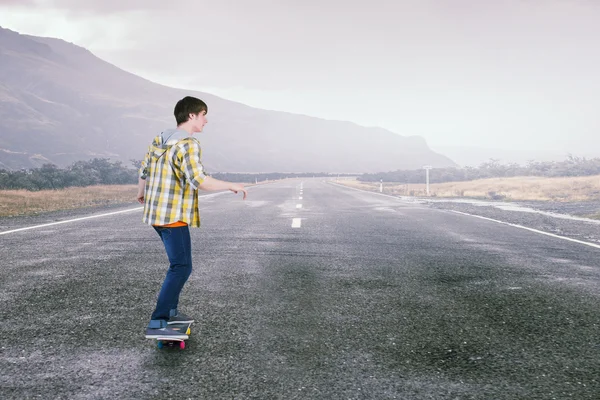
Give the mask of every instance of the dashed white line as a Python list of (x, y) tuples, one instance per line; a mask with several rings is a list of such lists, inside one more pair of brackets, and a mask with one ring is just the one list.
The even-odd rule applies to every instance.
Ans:
[(299, 200), (302, 200), (304, 198), (301, 196), (300, 195)]
[(301, 218), (293, 218), (291, 227), (294, 228), (300, 228), (301, 226)]
[(297, 204), (296, 207), (297, 209), (301, 209), (302, 208), (302, 204)]

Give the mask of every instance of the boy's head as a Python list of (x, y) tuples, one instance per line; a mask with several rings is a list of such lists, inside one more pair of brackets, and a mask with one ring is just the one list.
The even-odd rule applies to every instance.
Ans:
[(206, 103), (199, 99), (191, 96), (187, 96), (177, 102), (174, 109), (174, 114), (178, 127), (179, 127), (185, 124), (195, 132), (201, 132), (203, 127), (207, 122), (206, 116), (208, 109)]

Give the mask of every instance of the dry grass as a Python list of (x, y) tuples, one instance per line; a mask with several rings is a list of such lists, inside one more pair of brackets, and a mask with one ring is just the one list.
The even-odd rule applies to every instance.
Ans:
[(60, 190), (47, 190), (36, 192), (31, 192), (24, 190), (0, 190), (0, 216), (10, 216), (34, 214), (35, 213), (104, 205), (118, 204), (134, 202), (137, 191), (137, 185), (99, 185), (97, 186), (69, 188)]
[[(600, 200), (600, 175), (585, 177), (552, 178), (536, 177), (521, 177), (485, 179), (466, 182), (455, 182), (436, 184), (430, 184), (430, 195), (437, 197), (460, 197), (481, 198), (502, 200), (555, 201), (567, 202), (590, 201)], [(426, 184), (413, 184), (383, 183), (384, 193), (411, 196), (426, 196)], [(379, 183), (367, 183), (349, 180), (340, 180), (339, 183), (358, 188), (374, 191), (379, 191)]]
[[(28, 215), (45, 212), (80, 208), (84, 207), (131, 203), (138, 204), (135, 200), (137, 192), (137, 185), (98, 185), (86, 187), (75, 187), (58, 190), (46, 190), (35, 192), (23, 190), (0, 190), (0, 217)], [(256, 185), (244, 183), (247, 188)]]

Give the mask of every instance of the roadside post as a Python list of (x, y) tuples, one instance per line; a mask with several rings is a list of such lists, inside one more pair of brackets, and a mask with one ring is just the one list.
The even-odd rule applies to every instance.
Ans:
[(429, 180), (429, 172), (433, 167), (429, 165), (427, 165), (423, 167), (426, 171), (426, 191), (428, 197), (430, 195)]

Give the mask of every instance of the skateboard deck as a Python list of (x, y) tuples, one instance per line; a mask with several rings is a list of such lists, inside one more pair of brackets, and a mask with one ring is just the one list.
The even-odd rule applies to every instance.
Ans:
[[(158, 337), (154, 339), (157, 341), (157, 348), (161, 349), (166, 346), (171, 346), (177, 343), (181, 349), (185, 349), (185, 339), (178, 339), (166, 336), (164, 337)], [(189, 336), (191, 333), (191, 328), (192, 323), (183, 323), (181, 324), (173, 324), (169, 325), (169, 328), (184, 333)]]

